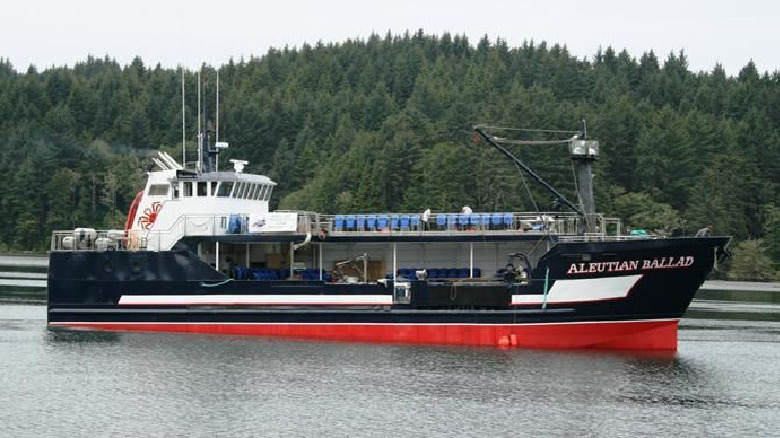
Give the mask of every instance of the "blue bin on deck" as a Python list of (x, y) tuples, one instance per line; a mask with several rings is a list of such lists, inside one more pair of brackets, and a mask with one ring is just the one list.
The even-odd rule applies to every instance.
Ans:
[(505, 226), (510, 227), (513, 225), (513, 214), (511, 213), (505, 213), (503, 217), (503, 222)]

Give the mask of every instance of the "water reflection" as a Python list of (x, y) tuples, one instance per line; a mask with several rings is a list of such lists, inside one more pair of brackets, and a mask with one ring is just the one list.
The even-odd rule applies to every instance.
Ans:
[(62, 343), (115, 343), (120, 341), (121, 333), (96, 331), (88, 330), (74, 330), (59, 328), (48, 328), (44, 333), (45, 342), (53, 344)]
[(0, 396), (9, 402), (0, 412), (3, 436), (50, 436), (53, 429), (62, 436), (288, 436), (370, 436), (393, 437), (496, 436), (725, 436), (771, 436), (780, 407), (780, 369), (780, 323), (687, 318), (682, 324), (680, 350), (675, 353), (596, 351), (556, 351), (310, 342), (187, 334), (123, 333), (45, 329), (45, 309), (40, 306), (0, 306)]

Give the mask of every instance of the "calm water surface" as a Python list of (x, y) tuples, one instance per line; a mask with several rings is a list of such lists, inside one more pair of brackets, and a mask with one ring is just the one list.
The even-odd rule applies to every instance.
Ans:
[(699, 436), (780, 437), (780, 306), (753, 310), (753, 318), (728, 318), (715, 301), (693, 309), (700, 317), (683, 321), (678, 354), (672, 357), (596, 352), (506, 350), (280, 341), (252, 338), (156, 334), (124, 334), (46, 331), (44, 305), (0, 305), (0, 437), (186, 436), (201, 437), (334, 437), (357, 436), (397, 437), (648, 436)]

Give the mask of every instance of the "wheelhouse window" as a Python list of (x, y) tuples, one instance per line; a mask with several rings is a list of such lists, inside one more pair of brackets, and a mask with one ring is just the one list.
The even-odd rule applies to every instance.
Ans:
[(197, 185), (197, 196), (200, 197), (206, 197), (207, 195), (207, 191), (208, 183), (206, 182), (198, 182)]
[(180, 196), (180, 187), (179, 183), (174, 183), (172, 184), (173, 194), (173, 199), (178, 199)]
[(217, 196), (220, 197), (229, 197), (233, 188), (233, 183), (231, 182), (221, 182), (218, 187), (217, 192)]
[(261, 185), (261, 187), (257, 197), (258, 200), (264, 200), (265, 193), (267, 189), (268, 186), (266, 185)]
[(268, 188), (268, 190), (266, 191), (264, 199), (265, 201), (269, 201), (271, 196), (271, 193), (273, 189), (273, 186), (269, 185)]
[(152, 184), (149, 188), (148, 195), (151, 196), (168, 196), (169, 184)]
[(193, 195), (193, 182), (184, 182), (183, 185), (184, 186), (183, 195), (185, 197), (192, 197)]
[(261, 186), (262, 185), (256, 184), (253, 186), (253, 190), (249, 198), (249, 199), (254, 200), (256, 200)]
[(246, 199), (250, 199), (251, 201), (253, 193), (256, 189), (257, 184), (250, 184), (249, 190), (246, 191), (244, 198)]
[(213, 180), (210, 184), (210, 190), (209, 195), (211, 196), (215, 196), (217, 192), (217, 188), (218, 182), (214, 181)]

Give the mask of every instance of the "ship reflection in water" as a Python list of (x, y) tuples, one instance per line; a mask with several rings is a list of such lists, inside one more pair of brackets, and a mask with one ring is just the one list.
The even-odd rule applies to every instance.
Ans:
[(449, 436), (776, 436), (775, 422), (780, 414), (780, 321), (780, 303), (763, 303), (762, 311), (750, 310), (754, 318), (729, 318), (728, 306), (715, 301), (695, 303), (690, 312), (704, 312), (701, 319), (685, 318), (681, 323), (679, 352), (667, 357), (630, 352), (558, 351), (307, 342), (196, 335), (92, 332), (45, 330), (45, 306), (0, 305), (0, 395), (5, 402), (0, 417), (2, 436), (316, 436), (440, 437)]

